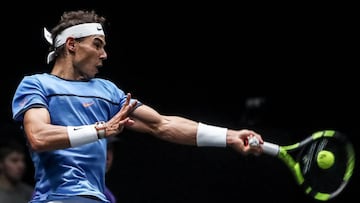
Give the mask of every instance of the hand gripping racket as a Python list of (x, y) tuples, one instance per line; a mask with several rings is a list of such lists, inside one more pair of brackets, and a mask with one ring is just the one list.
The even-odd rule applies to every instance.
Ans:
[[(336, 197), (345, 187), (352, 176), (355, 164), (355, 152), (352, 144), (344, 134), (333, 130), (322, 130), (314, 133), (305, 139), (292, 145), (280, 146), (280, 145), (268, 142), (264, 142), (261, 146), (264, 154), (276, 157), (286, 164), (294, 176), (297, 183), (299, 185), (304, 189), (305, 193), (317, 200), (326, 201)], [(248, 144), (252, 146), (258, 145), (259, 141), (254, 137), (248, 138)]]

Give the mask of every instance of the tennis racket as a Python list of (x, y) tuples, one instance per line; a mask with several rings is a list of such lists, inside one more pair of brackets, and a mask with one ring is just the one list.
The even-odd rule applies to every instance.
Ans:
[[(277, 158), (287, 165), (291, 172), (294, 176), (297, 183), (299, 185), (304, 189), (305, 193), (317, 200), (324, 201), (330, 200), (342, 192), (352, 176), (355, 165), (355, 152), (352, 144), (348, 139), (346, 135), (340, 132), (332, 130), (322, 130), (314, 133), (302, 141), (286, 146), (281, 146), (277, 144), (264, 141), (262, 145), (263, 153)], [(247, 144), (251, 146), (259, 145), (259, 141), (254, 137), (252, 137), (247, 140)]]

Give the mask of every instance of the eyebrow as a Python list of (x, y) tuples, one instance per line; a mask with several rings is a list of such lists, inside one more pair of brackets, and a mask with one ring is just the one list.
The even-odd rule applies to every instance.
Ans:
[(97, 41), (104, 45), (105, 47), (106, 43), (105, 40), (97, 36), (94, 36), (93, 40), (96, 41)]

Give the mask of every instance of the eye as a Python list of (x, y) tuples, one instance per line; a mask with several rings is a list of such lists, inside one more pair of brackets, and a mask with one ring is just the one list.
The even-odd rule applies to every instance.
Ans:
[(97, 49), (101, 49), (102, 48), (102, 44), (97, 42), (95, 42), (94, 45)]
[(93, 40), (93, 44), (96, 48), (98, 50), (103, 49), (105, 45), (104, 42), (99, 39), (98, 40), (97, 38)]

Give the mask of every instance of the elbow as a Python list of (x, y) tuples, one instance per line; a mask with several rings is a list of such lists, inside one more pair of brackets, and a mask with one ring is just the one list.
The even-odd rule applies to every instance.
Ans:
[(35, 137), (37, 136), (28, 136), (28, 140), (29, 146), (32, 151), (39, 152), (45, 151), (47, 148), (45, 143), (44, 140), (37, 138)]

